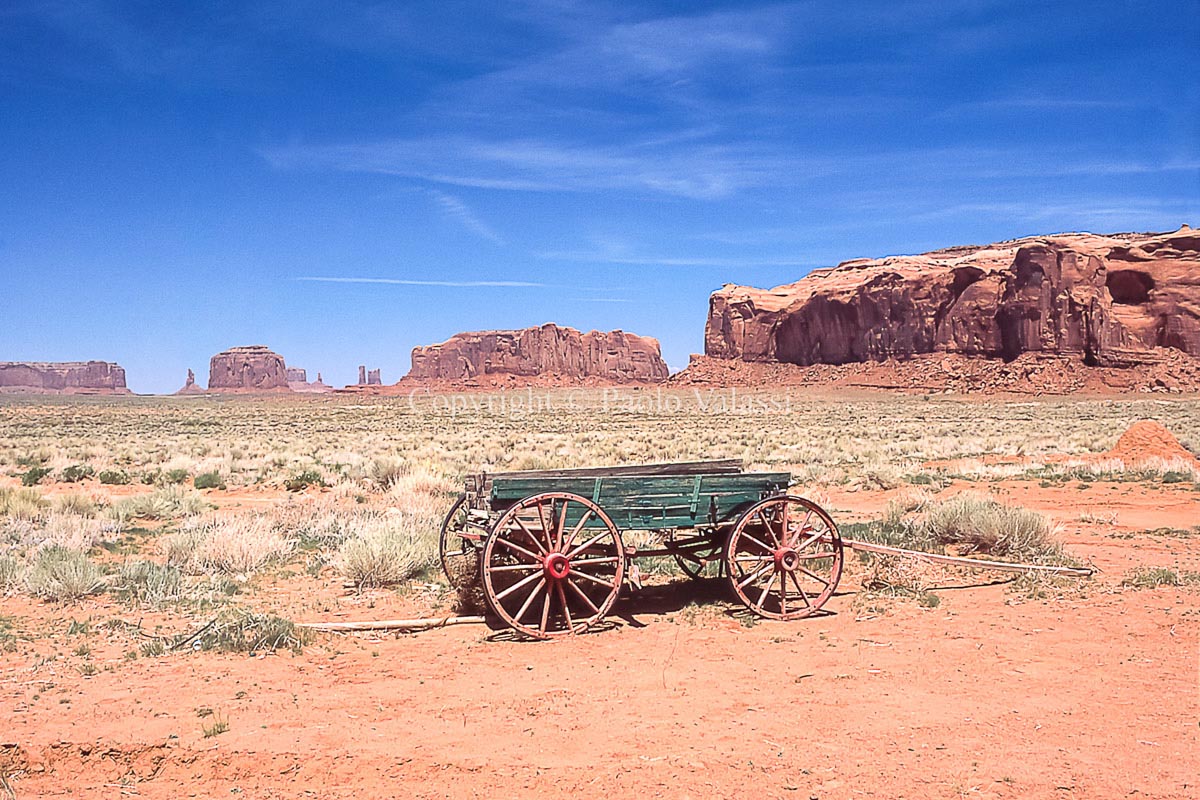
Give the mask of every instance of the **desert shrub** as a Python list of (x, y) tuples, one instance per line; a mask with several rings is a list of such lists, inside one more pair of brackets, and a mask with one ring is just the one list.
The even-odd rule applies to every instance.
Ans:
[(72, 514), (80, 516), (93, 516), (97, 513), (98, 505), (94, 498), (82, 494), (73, 493), (56, 496), (52, 502), (52, 506), (56, 512), (64, 514)]
[(145, 485), (155, 485), (161, 482), (162, 472), (160, 469), (155, 469), (143, 473), (140, 477), (140, 482)]
[(308, 630), (297, 627), (292, 621), (277, 616), (239, 611), (223, 616), (193, 639), (191, 646), (195, 649), (225, 652), (242, 652), (252, 654), (263, 651), (272, 651), (285, 648), (297, 652), (312, 638)]
[(160, 479), (163, 484), (170, 485), (177, 485), (186, 482), (189, 476), (188, 470), (183, 468), (174, 468), (161, 472)]
[(270, 562), (282, 559), (294, 549), (294, 541), (285, 537), (282, 530), (270, 519), (264, 516), (239, 515), (219, 518), (213, 517), (194, 520), (185, 523), (179, 532), (166, 540), (168, 563), (190, 571), (241, 574), (250, 573)]
[(1173, 569), (1164, 567), (1141, 567), (1130, 572), (1122, 579), (1121, 586), (1139, 589), (1152, 589), (1161, 586), (1171, 586), (1200, 585), (1200, 572), (1189, 571), (1179, 572)]
[(74, 464), (63, 469), (61, 475), (62, 481), (70, 483), (77, 483), (94, 475), (94, 468), (87, 464)]
[(196, 490), (213, 489), (225, 489), (226, 485), (222, 479), (220, 473), (216, 471), (202, 473), (197, 475), (194, 480), (194, 486)]
[(20, 476), (22, 485), (26, 487), (31, 487), (36, 485), (53, 471), (48, 467), (33, 466)]
[(194, 516), (209, 510), (212, 506), (202, 496), (193, 491), (185, 490), (177, 486), (168, 486), (156, 490), (149, 494), (128, 498), (114, 504), (113, 508), (116, 515), (130, 518), (157, 519), (171, 519)]
[(430, 567), (436, 561), (438, 528), (432, 520), (405, 514), (389, 514), (362, 518), (355, 521), (350, 535), (339, 548), (337, 563), (344, 574), (360, 586), (384, 586), (404, 582)]
[(100, 542), (114, 539), (120, 531), (119, 523), (112, 521), (55, 512), (35, 521), (24, 533), (24, 545), (33, 550), (56, 549), (87, 553)]
[(16, 558), (6, 554), (0, 556), (0, 595), (8, 594), (17, 590), (24, 581), (25, 571), (24, 565)]
[(1001, 504), (992, 498), (972, 493), (964, 493), (930, 506), (918, 524), (925, 528), (931, 538), (940, 544), (955, 546), (961, 554), (986, 554), (999, 558), (1044, 563), (1047, 558), (1061, 557), (1061, 548), (1054, 540), (1051, 526), (1045, 516), (1029, 509)]
[(105, 470), (98, 473), (98, 479), (101, 484), (106, 485), (125, 485), (131, 482), (130, 476), (125, 472), (118, 470)]
[(295, 474), (284, 482), (285, 488), (289, 491), (296, 492), (301, 491), (310, 486), (325, 487), (326, 483), (322, 474), (315, 470), (306, 470)]
[(368, 471), (368, 476), (372, 483), (384, 491), (389, 491), (403, 475), (407, 474), (408, 468), (404, 462), (396, 459), (377, 459), (371, 465)]
[(81, 551), (55, 546), (41, 550), (33, 561), (27, 581), (30, 592), (36, 596), (61, 602), (72, 601), (97, 592), (104, 586), (103, 571)]
[(183, 587), (180, 569), (170, 565), (159, 565), (151, 561), (128, 561), (122, 568), (117, 578), (114, 590), (126, 598), (137, 603), (152, 606), (158, 606), (181, 597)]
[(20, 519), (33, 519), (41, 516), (47, 504), (45, 500), (38, 491), (28, 488), (15, 489), (8, 487), (0, 487), (0, 517), (10, 517)]

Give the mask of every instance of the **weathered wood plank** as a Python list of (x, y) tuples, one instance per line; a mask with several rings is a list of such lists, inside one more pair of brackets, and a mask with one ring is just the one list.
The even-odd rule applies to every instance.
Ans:
[(490, 479), (598, 477), (635, 476), (717, 474), (732, 474), (742, 472), (744, 467), (741, 459), (725, 459), (719, 460), (597, 467), (562, 469), (515, 471), (489, 474)]

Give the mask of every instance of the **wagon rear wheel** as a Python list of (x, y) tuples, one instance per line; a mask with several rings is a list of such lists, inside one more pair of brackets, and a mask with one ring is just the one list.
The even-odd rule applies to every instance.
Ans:
[(508, 509), (497, 521), (485, 543), (482, 556), (482, 574), (485, 597), (491, 610), (518, 632), (540, 639), (579, 633), (599, 621), (611, 607), (620, 590), (624, 576), (625, 552), (618, 529), (596, 503), (572, 493), (550, 492), (527, 497)]
[(439, 541), (439, 558), (444, 573), (450, 585), (457, 588), (461, 588), (472, 583), (478, 571), (479, 535), (469, 538), (468, 527), (469, 504), (467, 494), (460, 494), (444, 518), (441, 527)]
[(741, 516), (731, 532), (725, 555), (726, 570), (730, 584), (739, 600), (758, 616), (786, 620), (802, 618), (816, 613), (832, 595), (840, 579), (843, 562), (842, 541), (833, 521), (823, 509), (806, 499), (792, 496), (776, 496), (757, 503)]

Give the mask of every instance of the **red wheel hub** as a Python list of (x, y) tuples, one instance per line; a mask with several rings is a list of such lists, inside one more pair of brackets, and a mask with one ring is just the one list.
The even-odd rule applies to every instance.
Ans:
[(796, 551), (791, 548), (780, 548), (774, 552), (774, 560), (777, 570), (792, 572), (797, 568), (800, 560)]
[(570, 561), (567, 556), (561, 553), (551, 553), (545, 558), (544, 565), (544, 570), (547, 577), (554, 580), (561, 580), (567, 577), (570, 573)]

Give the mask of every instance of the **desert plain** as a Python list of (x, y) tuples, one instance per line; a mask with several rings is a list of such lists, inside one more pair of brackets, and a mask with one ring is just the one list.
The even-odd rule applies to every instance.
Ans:
[[(1200, 425), (1200, 401), (1192, 396), (1028, 397), (896, 396), (811, 389), (619, 388), (389, 396), (243, 396), (167, 398), (3, 397), (0, 407), (0, 797), (346, 797), (1189, 798), (1200, 792)], [(320, 633), (298, 623), (432, 617), (475, 612), (469, 587), (456, 592), (437, 565), (437, 531), (465, 476), (474, 472), (739, 457), (749, 469), (791, 471), (798, 491), (829, 509), (844, 536), (902, 542), (957, 507), (969, 520), (1005, 512), (1042, 537), (1026, 557), (1095, 568), (1091, 578), (1039, 578), (853, 554), (827, 614), (788, 623), (757, 619), (731, 600), (721, 580), (691, 580), (662, 559), (643, 560), (643, 585), (624, 591), (604, 626), (552, 643), (522, 641), (496, 625), (462, 625), (414, 633)]]

